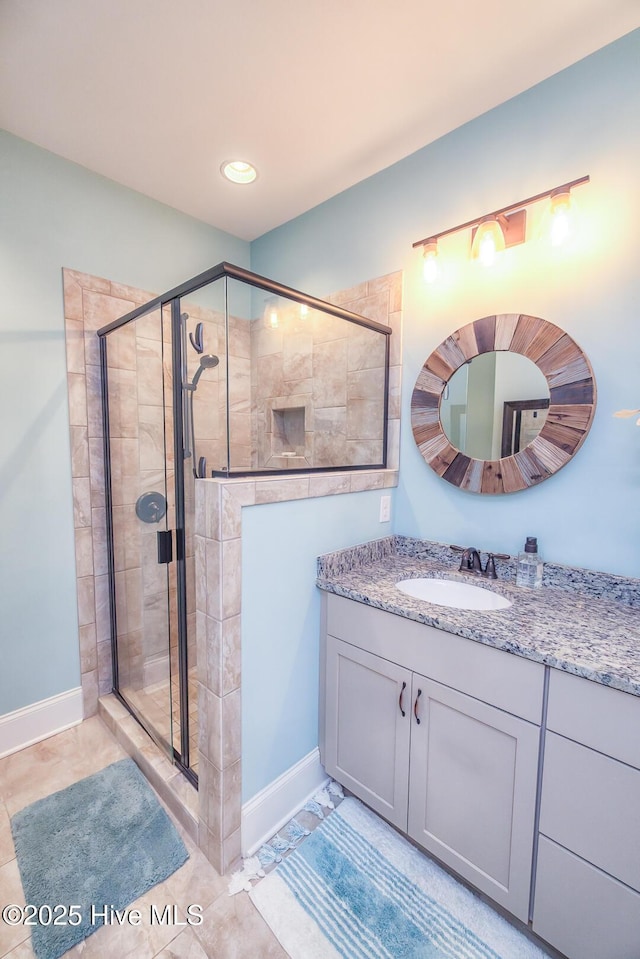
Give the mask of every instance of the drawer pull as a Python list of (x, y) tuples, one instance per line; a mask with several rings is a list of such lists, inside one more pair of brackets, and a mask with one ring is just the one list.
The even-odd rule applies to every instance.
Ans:
[(418, 688), (418, 690), (414, 705), (414, 716), (417, 724), (420, 724), (421, 721), (417, 714), (418, 704), (419, 699), (422, 694), (422, 690)]
[(405, 710), (403, 708), (403, 696), (407, 685), (406, 681), (402, 683), (402, 688), (400, 693), (398, 705), (403, 718), (406, 716)]

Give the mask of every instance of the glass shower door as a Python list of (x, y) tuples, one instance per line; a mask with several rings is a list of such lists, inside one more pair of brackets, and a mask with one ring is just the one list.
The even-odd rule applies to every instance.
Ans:
[(170, 562), (175, 547), (171, 531), (175, 526), (172, 388), (171, 324), (169, 311), (158, 308), (113, 331), (105, 338), (108, 412), (111, 526), (115, 624), (114, 686), (129, 707), (161, 747), (173, 758), (175, 698), (172, 676), (176, 672), (171, 610), (176, 605), (175, 586), (171, 581)]

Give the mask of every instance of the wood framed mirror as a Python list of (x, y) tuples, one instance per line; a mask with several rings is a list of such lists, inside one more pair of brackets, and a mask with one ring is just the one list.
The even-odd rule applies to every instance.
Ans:
[(592, 423), (596, 402), (596, 386), (592, 368), (584, 352), (564, 330), (541, 318), (520, 314), (500, 314), (479, 319), (454, 332), (428, 357), (418, 376), (411, 399), (411, 424), (416, 444), (427, 464), (447, 482), (469, 492), (493, 494), (517, 492), (542, 482), (571, 460), (584, 441)]

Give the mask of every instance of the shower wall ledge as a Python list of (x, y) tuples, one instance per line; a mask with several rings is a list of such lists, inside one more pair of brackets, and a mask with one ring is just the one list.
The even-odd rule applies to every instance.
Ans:
[(199, 689), (199, 818), (198, 845), (219, 873), (226, 873), (241, 857), (241, 632), (242, 508), (251, 506), (394, 487), (398, 485), (398, 470), (387, 469), (273, 478), (258, 476), (255, 480), (237, 479), (206, 479), (196, 481), (195, 543), (196, 559), (196, 634)]

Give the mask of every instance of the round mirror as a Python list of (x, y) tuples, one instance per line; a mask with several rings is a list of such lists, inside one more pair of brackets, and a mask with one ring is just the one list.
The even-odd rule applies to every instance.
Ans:
[(519, 451), (530, 444), (542, 428), (547, 416), (550, 394), (546, 378), (539, 368), (528, 358), (516, 353), (492, 351), (477, 356), (461, 366), (452, 376), (446, 385), (441, 398), (440, 419), (444, 432), (454, 447), (471, 457), (482, 460), (496, 460)]
[(467, 491), (487, 493), (516, 492), (543, 481), (567, 463), (576, 453), (588, 433), (595, 410), (596, 391), (593, 372), (585, 354), (563, 330), (541, 318), (518, 314), (501, 314), (480, 319), (456, 331), (435, 350), (422, 367), (412, 395), (411, 415), (414, 438), (426, 462), (445, 480)]

